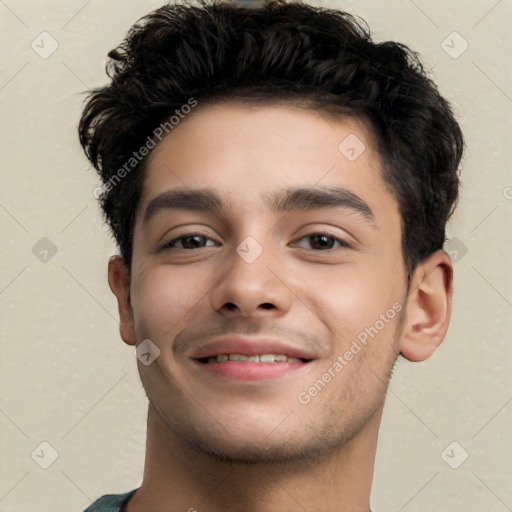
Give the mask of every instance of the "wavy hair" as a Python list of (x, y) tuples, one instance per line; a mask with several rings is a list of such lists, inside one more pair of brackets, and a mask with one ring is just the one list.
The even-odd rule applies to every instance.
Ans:
[[(185, 1), (181, 4), (166, 5), (141, 18), (129, 31), (122, 43), (108, 54), (107, 71), (111, 83), (89, 93), (79, 124), (80, 143), (105, 185), (169, 116), (193, 98), (203, 105), (236, 100), (251, 103), (287, 102), (321, 111), (336, 118), (348, 116), (363, 120), (374, 135), (382, 162), (384, 180), (396, 198), (402, 219), (402, 249), (407, 272), (410, 276), (419, 261), (444, 246), (446, 224), (457, 202), (459, 185), (458, 169), (463, 152), (463, 136), (450, 106), (427, 75), (418, 55), (403, 44), (392, 42), (375, 43), (365, 22), (345, 12), (282, 0), (273, 1), (258, 8), (248, 9), (235, 4), (199, 0), (196, 6)], [(100, 198), (101, 206), (128, 269), (131, 265), (135, 213), (141, 194), (147, 156), (114, 187), (104, 190)]]

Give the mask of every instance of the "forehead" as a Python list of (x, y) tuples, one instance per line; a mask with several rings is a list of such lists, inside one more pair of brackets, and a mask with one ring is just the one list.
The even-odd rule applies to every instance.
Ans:
[(290, 106), (267, 106), (229, 103), (220, 105), (199, 106), (183, 119), (153, 150), (148, 161), (139, 211), (144, 211), (151, 199), (163, 192), (174, 188), (217, 189), (224, 199), (224, 207), (238, 210), (269, 209), (276, 191), (300, 187), (307, 188), (338, 187), (343, 188), (370, 202), (386, 199), (390, 202), (394, 201), (382, 179), (380, 159), (373, 138), (363, 122), (350, 118), (335, 120), (318, 111)]

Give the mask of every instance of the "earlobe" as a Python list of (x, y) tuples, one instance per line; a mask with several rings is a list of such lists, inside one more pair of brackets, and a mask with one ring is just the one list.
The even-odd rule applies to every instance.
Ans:
[(412, 278), (410, 289), (407, 300), (406, 316), (402, 335), (401, 354), (410, 361), (422, 361), (428, 358), (443, 341), (447, 332), (451, 315), (453, 288), (453, 267), (449, 256), (444, 250), (439, 250), (422, 261), (417, 267)]
[(133, 318), (133, 313), (130, 298), (130, 276), (121, 256), (112, 256), (109, 261), (108, 270), (108, 280), (110, 288), (117, 298), (120, 321), (120, 333), (124, 342), (130, 345), (135, 345), (135, 336)]

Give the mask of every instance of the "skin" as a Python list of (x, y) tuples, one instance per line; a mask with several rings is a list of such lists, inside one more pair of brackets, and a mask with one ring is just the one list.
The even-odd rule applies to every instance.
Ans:
[[(445, 251), (438, 251), (417, 265), (409, 287), (401, 248), (401, 219), (395, 197), (383, 181), (375, 142), (363, 124), (352, 119), (328, 120), (315, 111), (283, 105), (252, 106), (231, 103), (196, 108), (152, 151), (136, 216), (132, 264), (130, 273), (119, 256), (109, 262), (109, 284), (118, 301), (122, 340), (132, 346), (150, 338), (161, 353), (148, 367), (138, 361), (139, 374), (150, 402), (146, 454), (143, 483), (128, 504), (127, 512), (218, 511), (266, 511), (368, 512), (378, 432), (391, 370), (399, 353), (413, 362), (427, 359), (445, 338), (451, 313), (452, 263)], [(272, 335), (314, 354), (315, 359), (301, 369), (273, 380), (252, 382), (213, 378), (189, 360), (190, 351), (220, 336), (236, 333), (252, 336)], [(374, 223), (348, 207), (275, 213), (260, 198), (286, 187), (310, 188), (334, 186), (346, 188), (364, 200), (374, 214)], [(160, 193), (182, 187), (214, 189), (229, 206), (221, 215), (180, 209), (160, 211), (146, 225), (143, 220), (148, 203)], [(395, 315), (307, 405), (296, 398), (320, 378), (361, 332), (374, 323), (395, 304), (402, 306), (401, 314)], [(349, 161), (337, 148), (349, 134), (355, 134), (367, 147), (355, 161)], [(256, 260), (248, 264), (235, 250), (250, 235), (264, 250)], [(160, 248), (173, 238), (199, 232), (208, 238), (199, 240), (197, 248), (182, 239), (175, 248)], [(347, 242), (347, 248), (330, 239), (325, 249), (310, 236), (321, 231)]]

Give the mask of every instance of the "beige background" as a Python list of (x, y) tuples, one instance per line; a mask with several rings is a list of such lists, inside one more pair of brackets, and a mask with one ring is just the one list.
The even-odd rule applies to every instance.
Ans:
[[(140, 485), (144, 455), (146, 399), (140, 383), (133, 353), (119, 338), (116, 305), (106, 281), (107, 260), (114, 250), (92, 193), (97, 181), (78, 145), (76, 129), (83, 89), (105, 83), (104, 60), (108, 51), (119, 43), (130, 25), (162, 2), (150, 0), (8, 0), (0, 1), (2, 64), (0, 80), (2, 191), (0, 201), (1, 242), (0, 291), (2, 329), (0, 425), (1, 429), (0, 512), (80, 512), (101, 494), (126, 492)], [(448, 230), (458, 253), (453, 320), (446, 341), (428, 362), (411, 363), (401, 358), (390, 387), (377, 456), (372, 505), (377, 512), (504, 512), (512, 510), (512, 339), (512, 273), (510, 269), (512, 194), (510, 110), (512, 101), (510, 54), (511, 1), (335, 0), (315, 4), (343, 8), (368, 20), (377, 40), (395, 39), (419, 51), (445, 96), (454, 103), (468, 143), (460, 206)], [(52, 39), (40, 33), (47, 31), (59, 47), (45, 59), (39, 53), (51, 50)], [(41, 442), (49, 443), (59, 456), (46, 470), (39, 465), (51, 462), (51, 448)], [(54, 255), (47, 241), (39, 242), (45, 236), (57, 247)], [(464, 53), (453, 59), (464, 47), (464, 39), (470, 45)], [(461, 462), (466, 451), (470, 456), (456, 469), (451, 468)]]

